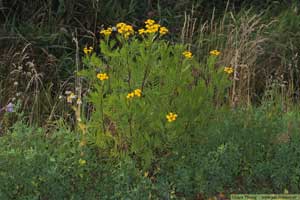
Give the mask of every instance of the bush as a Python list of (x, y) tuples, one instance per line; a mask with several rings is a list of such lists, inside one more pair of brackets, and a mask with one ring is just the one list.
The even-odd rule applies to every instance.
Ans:
[[(80, 149), (78, 134), (72, 133), (67, 130), (63, 129), (47, 136), (42, 129), (29, 128), (18, 122), (12, 132), (0, 138), (0, 199), (70, 199), (118, 199), (122, 198), (133, 199), (146, 199), (150, 196), (155, 197), (155, 189), (149, 180), (135, 166), (135, 162), (128, 158), (121, 160), (114, 160), (106, 157), (96, 156), (97, 152), (94, 148), (86, 148), (84, 152)], [(81, 162), (85, 159), (86, 163)]]
[[(134, 35), (131, 26), (123, 23), (116, 24), (119, 33), (114, 33), (111, 27), (102, 31), (104, 37), (100, 42), (101, 56), (91, 52), (92, 48), (84, 48), (86, 55), (83, 60), (87, 68), (78, 73), (82, 76), (89, 87), (83, 91), (89, 91), (82, 96), (77, 94), (77, 104), (83, 97), (83, 103), (91, 106), (93, 111), (89, 116), (84, 113), (79, 113), (81, 107), (73, 104), (80, 129), (84, 128), (83, 132), (95, 136), (89, 140), (101, 149), (115, 156), (126, 154), (139, 161), (140, 166), (144, 169), (150, 168), (155, 157), (168, 151), (168, 147), (179, 139), (188, 140), (194, 129), (201, 129), (205, 124), (205, 118), (213, 117), (215, 107), (226, 106), (228, 97), (227, 90), (231, 84), (232, 67), (216, 66), (216, 63), (220, 52), (216, 50), (210, 52), (209, 58), (203, 63), (198, 63), (193, 57), (192, 52), (188, 51), (185, 46), (178, 44), (172, 44), (162, 39), (168, 30), (151, 20), (146, 20), (146, 29), (138, 29), (139, 35)], [(68, 98), (72, 99), (75, 95), (71, 93)], [(115, 38), (111, 37), (115, 34)]]

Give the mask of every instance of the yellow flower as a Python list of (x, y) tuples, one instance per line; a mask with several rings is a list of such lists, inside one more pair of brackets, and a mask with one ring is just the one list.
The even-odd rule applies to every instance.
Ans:
[(138, 97), (141, 97), (141, 92), (143, 92), (139, 89), (135, 89), (137, 90), (134, 90), (134, 95)]
[(159, 32), (160, 35), (164, 35), (168, 33), (168, 29), (166, 27), (159, 25), (161, 24), (155, 23), (155, 21), (151, 19), (149, 19), (145, 21), (145, 29), (139, 29), (138, 31), (140, 35), (147, 34), (151, 34)]
[(151, 24), (147, 24), (145, 27), (147, 28), (145, 32), (148, 33), (155, 33), (159, 31), (160, 25), (159, 24), (155, 24), (149, 25)]
[(150, 19), (146, 20), (145, 23), (146, 25), (150, 25), (150, 26), (154, 24), (156, 22), (154, 20)]
[(97, 76), (98, 79), (102, 81), (107, 80), (109, 78), (107, 74), (105, 73), (98, 73)]
[(116, 25), (116, 26), (118, 29), (126, 25), (125, 23), (121, 22)]
[(130, 99), (136, 96), (139, 97), (141, 97), (142, 93), (141, 89), (136, 89), (132, 92), (128, 93), (126, 98), (129, 99)]
[(132, 26), (130, 25), (128, 25), (124, 23), (118, 23), (116, 26), (118, 30), (118, 34), (119, 33), (122, 35), (127, 39), (129, 36), (134, 34), (134, 31)]
[(145, 32), (146, 34), (145, 29), (139, 29), (138, 31), (139, 35), (143, 35)]
[(166, 115), (166, 118), (168, 122), (172, 122), (175, 121), (178, 115), (172, 112), (170, 112), (170, 113)]
[(90, 54), (93, 50), (93, 47), (85, 47), (83, 50), (86, 55)]
[(159, 31), (160, 35), (164, 35), (168, 33), (168, 29), (166, 27), (162, 26)]
[(182, 54), (185, 58), (190, 59), (191, 59), (193, 55), (192, 56), (192, 52), (188, 51), (184, 51)]
[(111, 35), (112, 31), (112, 28), (107, 28), (105, 31), (105, 29), (100, 31), (100, 34), (104, 34), (102, 35), (107, 36)]
[(232, 67), (225, 67), (224, 69), (224, 73), (225, 72), (228, 74), (232, 74), (234, 71)]
[(133, 98), (135, 94), (133, 93), (135, 92), (130, 92), (132, 93), (128, 93), (126, 98), (129, 99)]
[(220, 53), (221, 52), (217, 50), (214, 50), (210, 51), (210, 54), (213, 55), (218, 56)]
[(154, 24), (149, 28), (151, 29), (155, 32), (159, 32), (158, 31), (160, 27), (160, 25), (158, 24)]
[(72, 103), (73, 99), (77, 98), (76, 97), (76, 95), (72, 92), (71, 91), (67, 97), (67, 101), (68, 103)]
[(80, 166), (81, 165), (85, 165), (86, 164), (86, 160), (80, 158), (79, 161)]

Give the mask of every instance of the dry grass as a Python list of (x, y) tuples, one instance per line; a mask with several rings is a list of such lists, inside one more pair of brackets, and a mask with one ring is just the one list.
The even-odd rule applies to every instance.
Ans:
[(269, 26), (273, 23), (272, 21), (267, 24), (262, 23), (261, 19), (261, 15), (251, 15), (247, 12), (242, 16), (238, 19), (238, 22), (231, 12), (231, 20), (233, 21), (232, 25), (228, 27), (226, 35), (227, 35), (227, 40), (224, 49), (224, 53), (222, 57), (222, 63), (229, 65), (234, 67), (234, 73), (233, 84), (231, 101), (234, 106), (240, 102), (246, 102), (248, 106), (252, 103), (251, 100), (252, 96), (256, 94), (255, 90), (257, 82), (256, 74), (258, 70), (259, 66), (257, 65), (259, 57), (264, 54), (263, 44), (269, 40), (265, 35), (264, 32), (268, 26)]
[(277, 21), (273, 20), (267, 21), (263, 20), (263, 13), (256, 14), (251, 10), (247, 10), (247, 11), (237, 14), (230, 12), (226, 12), (223, 18), (216, 21), (213, 13), (211, 19), (200, 23), (197, 26), (197, 30), (195, 34), (198, 38), (194, 39), (194, 49), (202, 60), (209, 51), (213, 49), (218, 49), (222, 51), (219, 61), (219, 66), (231, 66), (234, 68), (233, 83), (230, 93), (232, 106), (235, 106), (239, 104), (251, 105), (257, 94), (266, 88), (267, 82), (268, 72), (261, 68), (260, 60), (265, 56), (266, 51), (265, 46), (271, 42), (271, 38), (266, 34), (270, 26), (271, 26)]

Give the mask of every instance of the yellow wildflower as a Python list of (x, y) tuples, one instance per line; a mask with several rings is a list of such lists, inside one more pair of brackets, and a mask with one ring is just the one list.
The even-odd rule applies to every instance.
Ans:
[(162, 26), (159, 31), (160, 35), (164, 35), (168, 33), (168, 29), (166, 27)]
[(145, 32), (146, 34), (145, 29), (139, 29), (138, 31), (139, 35), (143, 35)]
[(234, 71), (232, 67), (225, 67), (224, 69), (224, 73), (225, 72), (228, 74), (232, 74)]
[(141, 97), (141, 92), (143, 92), (139, 89), (135, 89), (137, 90), (134, 90), (134, 95), (140, 97)]
[(93, 50), (93, 47), (85, 47), (83, 50), (86, 55), (90, 54)]
[(191, 59), (193, 55), (192, 56), (192, 52), (188, 51), (184, 51), (182, 54), (185, 58), (190, 59)]
[(157, 32), (158, 32), (158, 31), (160, 27), (160, 25), (158, 24), (153, 24), (150, 28), (152, 31)]
[(214, 50), (210, 51), (210, 54), (213, 55), (218, 56), (220, 53), (221, 52), (217, 50)]
[(129, 36), (134, 34), (134, 31), (132, 26), (130, 25), (128, 25), (124, 23), (118, 23), (116, 26), (118, 30), (118, 34), (119, 33), (125, 37), (126, 38), (130, 37)]
[(107, 74), (105, 73), (98, 73), (97, 76), (98, 79), (102, 81), (107, 80), (109, 78)]
[(80, 166), (81, 165), (85, 165), (86, 164), (86, 160), (80, 158), (79, 161)]
[(129, 99), (130, 99), (136, 96), (139, 97), (141, 97), (142, 93), (141, 89), (136, 89), (132, 92), (128, 93), (126, 98)]
[(146, 25), (150, 25), (150, 26), (154, 24), (156, 22), (154, 20), (150, 19), (146, 20), (145, 23)]
[(104, 34), (102, 35), (107, 36), (111, 35), (112, 31), (112, 28), (108, 28), (103, 30), (102, 31), (101, 29), (100, 34)]
[(148, 33), (155, 33), (159, 31), (160, 25), (159, 24), (155, 24), (149, 25), (151, 24), (147, 24), (145, 27), (147, 28), (145, 32)]
[(138, 30), (138, 31), (140, 35), (147, 34), (151, 34), (159, 32), (160, 35), (164, 35), (168, 33), (168, 29), (166, 27), (159, 25), (161, 24), (155, 23), (155, 21), (151, 19), (149, 19), (145, 21), (145, 29), (143, 28)]
[(168, 122), (172, 122), (175, 121), (178, 115), (172, 112), (170, 112), (170, 113), (166, 115), (166, 118)]
[(121, 22), (122, 23), (118, 23), (116, 26), (118, 29), (126, 25), (125, 23)]
[(133, 98), (135, 96), (134, 92), (130, 92), (132, 93), (128, 93), (126, 98), (129, 99)]

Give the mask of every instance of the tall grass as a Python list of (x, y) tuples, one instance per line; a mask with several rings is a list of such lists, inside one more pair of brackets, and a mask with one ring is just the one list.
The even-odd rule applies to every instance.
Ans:
[[(233, 66), (235, 70), (234, 79), (234, 85), (231, 92), (232, 105), (238, 104), (249, 105), (253, 103), (257, 104), (262, 100), (264, 95), (271, 87), (277, 90), (279, 95), (288, 103), (299, 100), (299, 79), (294, 76), (298, 72), (299, 60), (297, 59), (299, 52), (298, 44), (299, 40), (298, 27), (299, 17), (297, 4), (295, 6), (282, 11), (278, 16), (270, 16), (270, 11), (266, 11), (258, 12), (252, 8), (241, 11), (237, 13), (226, 9), (222, 18), (215, 18), (214, 12), (209, 20), (199, 20), (195, 15), (190, 21), (190, 27), (196, 32), (191, 35), (189, 42), (198, 55), (200, 60), (205, 58), (205, 52), (214, 49), (221, 49), (222, 53), (222, 59), (219, 64)], [(187, 30), (182, 32), (189, 32)], [(197, 23), (194, 22), (198, 19)]]

